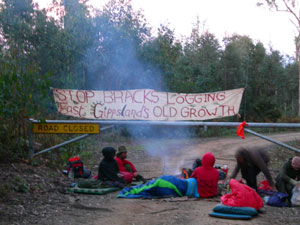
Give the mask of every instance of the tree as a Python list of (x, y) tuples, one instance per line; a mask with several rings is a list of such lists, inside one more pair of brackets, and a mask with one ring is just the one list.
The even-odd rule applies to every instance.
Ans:
[(270, 10), (274, 10), (278, 12), (282, 12), (287, 13), (289, 14), (291, 23), (293, 24), (296, 29), (297, 33), (295, 37), (295, 49), (296, 49), (295, 53), (296, 53), (295, 57), (295, 61), (298, 63), (299, 71), (298, 78), (299, 76), (298, 83), (298, 116), (300, 116), (300, 6), (297, 0), (260, 0), (257, 4), (258, 6), (262, 6), (265, 4), (264, 3), (268, 5)]
[(182, 46), (180, 42), (175, 39), (174, 31), (170, 30), (166, 25), (161, 25), (158, 31), (158, 36), (146, 42), (142, 45), (141, 52), (142, 61), (146, 68), (153, 72), (154, 67), (157, 71), (156, 73), (160, 74), (161, 78), (161, 85), (155, 89), (165, 89), (167, 86), (167, 90), (171, 91), (178, 90), (176, 83), (177, 73), (176, 74), (177, 63), (179, 59), (182, 55)]
[(185, 45), (184, 52), (185, 56), (183, 60), (182, 60), (185, 66), (183, 72), (184, 74), (184, 71), (188, 72), (188, 78), (193, 88), (188, 91), (194, 92), (198, 92), (215, 91), (219, 90), (221, 86), (220, 79), (220, 68), (221, 48), (218, 41), (215, 36), (215, 35), (206, 30), (202, 32), (199, 31), (198, 27), (195, 27), (192, 32), (191, 37), (186, 41), (189, 42)]

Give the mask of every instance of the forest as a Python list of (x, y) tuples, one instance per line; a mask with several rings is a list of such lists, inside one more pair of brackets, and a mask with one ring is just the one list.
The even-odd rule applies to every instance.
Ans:
[[(150, 27), (142, 12), (133, 10), (129, 0), (111, 0), (101, 9), (96, 9), (87, 5), (85, 1), (74, 0), (54, 1), (48, 9), (40, 9), (38, 5), (31, 0), (1, 0), (0, 5), (0, 161), (15, 160), (26, 157), (28, 150), (28, 119), (73, 119), (58, 114), (53, 98), (52, 88), (91, 90), (126, 90), (146, 88), (162, 91), (185, 93), (201, 93), (227, 90), (244, 87), (245, 91), (241, 104), (239, 121), (264, 122), (298, 122), (298, 84), (299, 64), (292, 56), (284, 55), (269, 46), (264, 46), (262, 42), (253, 40), (248, 36), (234, 34), (218, 40), (215, 35), (203, 27), (201, 21), (196, 20), (193, 29), (188, 37), (178, 39), (166, 23), (156, 30)], [(226, 118), (222, 121), (236, 121), (238, 118)]]

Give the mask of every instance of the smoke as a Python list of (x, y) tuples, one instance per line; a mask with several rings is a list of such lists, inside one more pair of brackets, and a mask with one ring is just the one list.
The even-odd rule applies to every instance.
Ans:
[[(97, 90), (119, 90), (142, 89), (153, 89), (157, 91), (169, 91), (164, 81), (163, 72), (153, 62), (156, 60), (149, 60), (149, 52), (143, 48), (143, 44), (148, 40), (152, 39), (147, 32), (143, 33), (127, 20), (115, 22), (106, 17), (108, 15), (99, 15), (93, 21), (94, 26), (93, 31), (95, 38), (93, 43), (88, 49), (86, 53), (82, 64), (86, 66), (86, 89)], [(171, 147), (164, 145), (164, 141), (167, 141), (171, 139), (175, 140), (179, 138), (185, 139), (194, 136), (194, 129), (186, 127), (172, 127), (136, 126), (128, 125), (121, 128), (125, 134), (133, 139), (144, 140), (144, 146), (148, 155), (160, 157), (163, 164), (163, 173), (172, 174), (179, 171), (182, 163), (183, 165), (184, 150), (184, 146), (175, 146)], [(182, 150), (178, 159), (178, 154), (173, 153), (178, 150)], [(158, 139), (160, 144), (153, 143), (154, 139)], [(145, 35), (148, 39), (142, 39)]]

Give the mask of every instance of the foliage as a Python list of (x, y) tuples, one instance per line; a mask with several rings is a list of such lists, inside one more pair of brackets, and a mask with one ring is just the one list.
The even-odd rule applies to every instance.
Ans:
[[(72, 89), (85, 89), (110, 90), (149, 88), (164, 91), (193, 93), (211, 92), (246, 87), (240, 110), (241, 120), (263, 122), (274, 122), (296, 117), (298, 104), (298, 82), (299, 64), (290, 57), (283, 57), (277, 50), (267, 49), (260, 41), (253, 41), (250, 37), (237, 34), (227, 37), (221, 42), (208, 30), (200, 29), (201, 21), (197, 20), (190, 36), (178, 41), (175, 35), (175, 30), (171, 30), (167, 25), (161, 25), (154, 35), (142, 12), (133, 10), (130, 0), (111, 0), (101, 9), (94, 9), (87, 6), (86, 1), (73, 0), (53, 1), (51, 8), (42, 11), (30, 0), (3, 0), (0, 4), (0, 89), (0, 157), (2, 161), (14, 160), (27, 156), (28, 133), (27, 118), (67, 118), (57, 114), (53, 101), (50, 87)], [(228, 131), (211, 129), (206, 134), (200, 129), (162, 129), (158, 127), (142, 127), (133, 129), (125, 128), (120, 131), (121, 135), (145, 137), (152, 132), (161, 137), (168, 136), (180, 137), (184, 135), (206, 135), (210, 132), (221, 136)], [(75, 143), (57, 151), (53, 159), (60, 162), (75, 154), (82, 152), (86, 145)], [(55, 144), (65, 138), (48, 137), (39, 139), (46, 146)], [(51, 13), (58, 13), (56, 17), (50, 17)], [(111, 141), (116, 140), (111, 136)], [(230, 121), (237, 118), (229, 118)]]
[(0, 78), (0, 89), (2, 90), (0, 96), (0, 116), (1, 120), (0, 127), (1, 138), (0, 145), (0, 158), (4, 160), (8, 159), (13, 160), (16, 158), (23, 157), (27, 154), (27, 145), (26, 140), (28, 135), (27, 131), (29, 126), (27, 122), (30, 116), (38, 118), (45, 115), (44, 111), (46, 107), (47, 91), (49, 86), (47, 74), (41, 77), (34, 67), (30, 67), (21, 69), (14, 65), (10, 65), (6, 63), (2, 63), (0, 66), (1, 73)]

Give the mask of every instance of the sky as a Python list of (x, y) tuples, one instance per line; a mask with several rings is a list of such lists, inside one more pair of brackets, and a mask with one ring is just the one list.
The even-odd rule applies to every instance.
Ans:
[[(257, 0), (132, 0), (132, 5), (135, 10), (142, 9), (148, 23), (152, 27), (156, 30), (160, 24), (167, 24), (175, 33), (176, 37), (189, 36), (191, 33), (193, 25), (196, 23), (198, 17), (205, 30), (215, 34), (221, 44), (224, 37), (234, 34), (247, 35), (252, 38), (254, 42), (261, 41), (267, 49), (271, 48), (275, 50), (279, 50), (283, 55), (287, 54), (293, 56), (295, 51), (294, 43), (295, 31), (294, 26), (290, 21), (287, 13), (279, 12), (271, 12), (265, 8), (260, 8), (256, 6)], [(102, 7), (109, 0), (89, 0), (89, 3), (95, 7)], [(51, 2), (51, 0), (38, 0), (40, 6), (45, 6)]]

